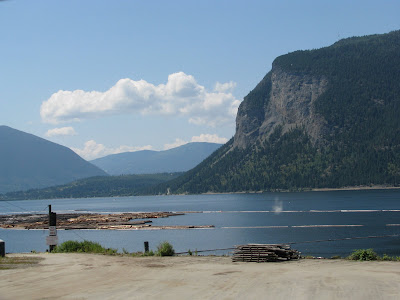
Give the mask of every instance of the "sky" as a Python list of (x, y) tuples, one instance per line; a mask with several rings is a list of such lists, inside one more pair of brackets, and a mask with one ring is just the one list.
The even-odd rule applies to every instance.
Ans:
[(226, 142), (235, 134), (235, 116), (241, 101), (271, 69), (272, 62), (277, 57), (297, 50), (314, 49), (328, 46), (343, 38), (383, 33), (400, 29), (400, 1), (338, 0), (290, 1), (180, 0), (159, 1), (145, 0), (8, 0), (0, 2), (0, 124), (30, 133), (70, 148), (87, 160), (121, 152), (144, 150), (165, 150), (190, 142)]

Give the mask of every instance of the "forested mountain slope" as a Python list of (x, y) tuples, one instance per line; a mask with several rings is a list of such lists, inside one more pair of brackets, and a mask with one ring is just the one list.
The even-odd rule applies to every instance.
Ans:
[(39, 199), (79, 198), (130, 196), (142, 194), (145, 189), (151, 186), (176, 178), (183, 173), (163, 173), (161, 174), (122, 175), (118, 176), (99, 176), (81, 179), (64, 185), (55, 186), (39, 189), (33, 189), (26, 191), (9, 192), (0, 196), (0, 200), (16, 200)]
[(400, 31), (395, 31), (387, 34), (348, 38), (322, 49), (293, 52), (275, 59), (271, 70), (255, 88), (244, 99), (239, 108), (236, 121), (236, 134), (231, 140), (199, 165), (179, 178), (150, 191), (154, 193), (164, 193), (168, 187), (174, 193), (228, 192), (243, 191), (294, 190), (321, 187), (337, 187), (367, 185), (398, 185), (400, 181)]

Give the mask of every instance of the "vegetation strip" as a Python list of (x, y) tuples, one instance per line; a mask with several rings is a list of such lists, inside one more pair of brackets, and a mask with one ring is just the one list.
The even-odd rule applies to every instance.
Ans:
[[(118, 255), (118, 250), (113, 248), (105, 248), (101, 245), (99, 243), (85, 240), (80, 242), (78, 241), (69, 240), (55, 247), (52, 253), (91, 253), (109, 255)], [(157, 251), (140, 252), (136, 252), (130, 253), (125, 249), (123, 249), (123, 255), (138, 256), (155, 256), (153, 255), (162, 256), (172, 256), (176, 253), (173, 247), (169, 242), (165, 241), (157, 245)]]
[(9, 257), (5, 256), (7, 257), (0, 257), (0, 270), (9, 269), (19, 268), (24, 266), (35, 265), (39, 263), (39, 262), (43, 260), (43, 258), (33, 257)]

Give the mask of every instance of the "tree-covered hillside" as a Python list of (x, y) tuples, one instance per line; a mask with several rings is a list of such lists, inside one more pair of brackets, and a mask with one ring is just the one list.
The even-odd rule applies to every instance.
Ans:
[[(273, 68), (253, 91), (246, 96), (239, 109), (238, 116), (243, 116), (236, 128), (250, 128), (247, 132), (255, 137), (251, 143), (247, 143), (244, 147), (236, 147), (234, 138), (202, 163), (178, 179), (160, 185), (153, 193), (165, 192), (168, 187), (174, 193), (188, 193), (278, 190), (283, 189), (295, 190), (311, 188), (380, 185), (398, 186), (400, 182), (400, 31), (395, 31), (388, 34), (349, 38), (338, 42), (329, 47), (307, 51), (298, 51), (278, 57), (273, 64)], [(292, 127), (288, 130), (283, 130), (284, 124), (274, 127), (267, 135), (260, 129), (268, 112), (272, 86), (271, 82), (276, 70), (295, 76), (307, 78), (325, 78), (327, 83), (326, 90), (307, 108), (314, 113), (309, 115), (319, 119), (322, 135), (317, 139), (311, 137), (305, 127), (301, 125)]]
[(163, 173), (161, 174), (125, 175), (117, 176), (100, 176), (82, 179), (68, 184), (41, 189), (35, 189), (26, 191), (12, 192), (4, 195), (0, 195), (0, 200), (38, 199), (76, 198), (97, 197), (130, 196), (142, 194), (146, 188), (179, 177), (183, 173)]

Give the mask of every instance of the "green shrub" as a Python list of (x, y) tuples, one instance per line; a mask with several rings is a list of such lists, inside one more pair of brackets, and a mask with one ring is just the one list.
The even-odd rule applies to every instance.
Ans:
[(176, 253), (175, 252), (172, 245), (169, 242), (165, 241), (161, 243), (157, 246), (157, 255), (162, 256), (172, 256)]
[(73, 252), (84, 253), (93, 253), (112, 254), (116, 254), (118, 250), (111, 248), (105, 248), (103, 247), (98, 243), (85, 240), (82, 242), (74, 241), (70, 240), (63, 243), (55, 247), (56, 248), (52, 251), (58, 253), (69, 253)]
[(154, 256), (155, 254), (151, 249), (150, 251), (146, 252), (143, 253), (142, 256)]
[(348, 257), (351, 260), (356, 260), (365, 261), (376, 260), (379, 258), (377, 254), (372, 250), (374, 249), (356, 249), (358, 250), (354, 250), (352, 254)]
[(396, 259), (389, 256), (386, 254), (384, 254), (382, 258), (382, 260), (387, 261), (391, 261)]

